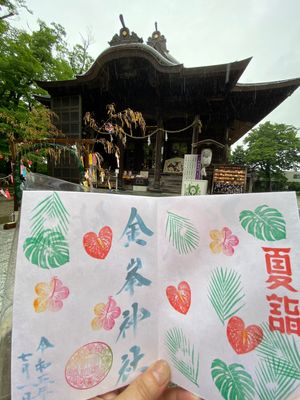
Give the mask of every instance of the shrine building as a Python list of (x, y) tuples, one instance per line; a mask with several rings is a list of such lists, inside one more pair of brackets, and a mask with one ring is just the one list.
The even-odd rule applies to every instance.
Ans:
[[(203, 148), (210, 148), (212, 152), (212, 165), (226, 163), (229, 148), (297, 89), (300, 84), (300, 78), (274, 82), (244, 84), (238, 82), (252, 58), (224, 64), (187, 68), (169, 53), (164, 35), (155, 26), (155, 30), (145, 44), (139, 36), (127, 28), (121, 17), (122, 29), (110, 40), (108, 48), (101, 53), (87, 72), (71, 80), (61, 81), (39, 81), (38, 85), (48, 92), (49, 96), (38, 96), (39, 101), (52, 109), (58, 116), (57, 127), (68, 137), (75, 139), (92, 139), (100, 136), (84, 125), (83, 118), (86, 112), (91, 112), (97, 121), (106, 121), (106, 106), (111, 103), (115, 104), (118, 111), (128, 108), (142, 113), (148, 127), (145, 138), (137, 140), (128, 135), (125, 148), (121, 144), (120, 177), (125, 173), (133, 177), (141, 171), (148, 171), (151, 189), (180, 192), (181, 168), (180, 164), (169, 160), (183, 160), (185, 154), (199, 154)], [(50, 165), (50, 174), (60, 178), (78, 182), (78, 170), (72, 162), (65, 162), (55, 165)], [(117, 167), (115, 157), (104, 154), (105, 161), (113, 171)], [(92, 151), (102, 151), (95, 145)]]

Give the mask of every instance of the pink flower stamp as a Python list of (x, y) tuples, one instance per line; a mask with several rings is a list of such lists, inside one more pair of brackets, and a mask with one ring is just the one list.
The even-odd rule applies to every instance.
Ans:
[(97, 304), (94, 308), (94, 312), (96, 316), (91, 322), (92, 328), (94, 330), (99, 330), (101, 329), (110, 330), (114, 327), (115, 323), (115, 319), (119, 317), (121, 313), (121, 309), (117, 305), (116, 301), (110, 295), (106, 304), (102, 303)]
[(69, 295), (69, 289), (63, 285), (62, 281), (60, 281), (57, 277), (53, 277), (49, 283), (45, 282), (38, 283), (35, 287), (35, 291), (38, 297), (34, 301), (33, 305), (36, 312), (38, 313), (47, 311), (56, 312), (60, 310), (63, 306), (63, 302)]
[(239, 240), (237, 236), (233, 235), (231, 230), (227, 227), (222, 228), (224, 229), (218, 230), (214, 230), (210, 231), (210, 237), (212, 241), (209, 246), (213, 254), (218, 254), (222, 252), (222, 253), (227, 256), (232, 256), (234, 253), (234, 247), (238, 245), (239, 244)]

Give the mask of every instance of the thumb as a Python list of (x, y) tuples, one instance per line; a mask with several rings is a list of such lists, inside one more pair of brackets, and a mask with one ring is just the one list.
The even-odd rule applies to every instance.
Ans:
[(158, 399), (167, 386), (170, 380), (170, 370), (169, 366), (166, 361), (160, 360), (151, 365), (147, 370), (128, 386), (126, 390), (119, 395), (118, 400), (154, 400)]

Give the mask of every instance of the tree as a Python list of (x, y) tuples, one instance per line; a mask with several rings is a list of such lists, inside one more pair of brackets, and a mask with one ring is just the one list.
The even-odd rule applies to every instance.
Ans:
[(53, 113), (37, 102), (35, 95), (47, 93), (37, 86), (37, 80), (61, 80), (72, 79), (77, 72), (71, 63), (71, 53), (72, 55), (72, 63), (82, 67), (81, 71), (91, 63), (91, 59), (88, 53), (89, 42), (86, 42), (83, 48), (84, 56), (79, 52), (77, 61), (75, 50), (70, 51), (66, 41), (66, 32), (61, 25), (53, 23), (49, 26), (42, 21), (38, 21), (39, 26), (37, 30), (30, 32), (14, 28), (9, 22), (9, 17), (17, 13), (19, 7), (26, 7), (26, 0), (0, 0), (0, 150), (2, 155), (8, 155), (11, 148), (9, 144), (15, 140), (38, 139), (48, 138), (58, 133), (53, 124)]
[(74, 75), (79, 75), (85, 72), (91, 66), (93, 62), (93, 58), (88, 54), (88, 49), (93, 42), (93, 38), (91, 32), (87, 32), (87, 36), (86, 38), (81, 35), (81, 44), (76, 44), (73, 48), (69, 53), (69, 59), (70, 65), (73, 71)]
[[(38, 94), (47, 94), (35, 82), (39, 80), (63, 80), (73, 78), (76, 72), (71, 64), (69, 50), (65, 40), (66, 32), (61, 25), (53, 23), (48, 26), (42, 21), (38, 21), (40, 27), (31, 33), (17, 29), (2, 21), (0, 28), (0, 140), (10, 135), (18, 139), (25, 138), (28, 129), (43, 137), (49, 136), (53, 131), (49, 111), (39, 104), (34, 97)], [(84, 48), (85, 59), (79, 54), (79, 61), (76, 61), (76, 55), (73, 48), (72, 61), (79, 66), (84, 61), (87, 66), (91, 59), (87, 52), (89, 44), (87, 41)], [(35, 122), (41, 121), (38, 130)], [(26, 127), (24, 131), (24, 121), (26, 121)], [(33, 117), (38, 114), (38, 118)]]
[(0, 37), (1, 41), (0, 46), (0, 82), (2, 83), (0, 91), (0, 106), (10, 108), (18, 107), (20, 101), (27, 104), (29, 109), (34, 102), (34, 94), (45, 94), (37, 85), (34, 81), (49, 79), (70, 79), (74, 76), (73, 71), (66, 57), (68, 53), (67, 47), (64, 38), (66, 34), (62, 26), (53, 23), (49, 27), (43, 22), (39, 20), (39, 29), (31, 33), (11, 27), (9, 27), (3, 31)]
[(229, 160), (230, 164), (238, 165), (242, 166), (246, 166), (247, 164), (247, 152), (243, 147), (242, 145), (238, 145), (232, 152), (229, 157)]
[(283, 175), (283, 171), (288, 170), (297, 169), (300, 165), (300, 139), (297, 135), (298, 129), (292, 125), (280, 124), (272, 124), (271, 122), (267, 122), (254, 129), (253, 129), (245, 139), (244, 142), (248, 147), (246, 151), (246, 160), (248, 165), (263, 175), (267, 181), (268, 185), (268, 190), (272, 191), (272, 176), (277, 175)]
[(26, 4), (26, 0), (0, 0), (0, 20), (5, 20), (13, 16), (18, 14), (18, 9), (21, 8), (25, 8), (28, 12), (32, 12), (27, 8)]
[(37, 138), (49, 137), (55, 132), (52, 122), (52, 113), (35, 100), (35, 95), (44, 93), (34, 81), (41, 79), (61, 78), (65, 79), (73, 77), (73, 70), (62, 55), (65, 47), (64, 37), (65, 33), (60, 25), (54, 24), (49, 27), (39, 20), (39, 29), (31, 33), (13, 28), (7, 22), (0, 33), (0, 145), (2, 154), (9, 154), (9, 142), (16, 139)]

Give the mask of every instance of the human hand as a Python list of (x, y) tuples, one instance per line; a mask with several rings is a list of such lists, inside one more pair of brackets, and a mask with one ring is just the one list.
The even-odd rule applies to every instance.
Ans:
[(170, 368), (166, 361), (160, 359), (151, 366), (142, 374), (138, 377), (124, 390), (120, 394), (117, 390), (92, 399), (90, 400), (201, 400), (198, 397), (181, 388), (167, 388), (170, 381)]

